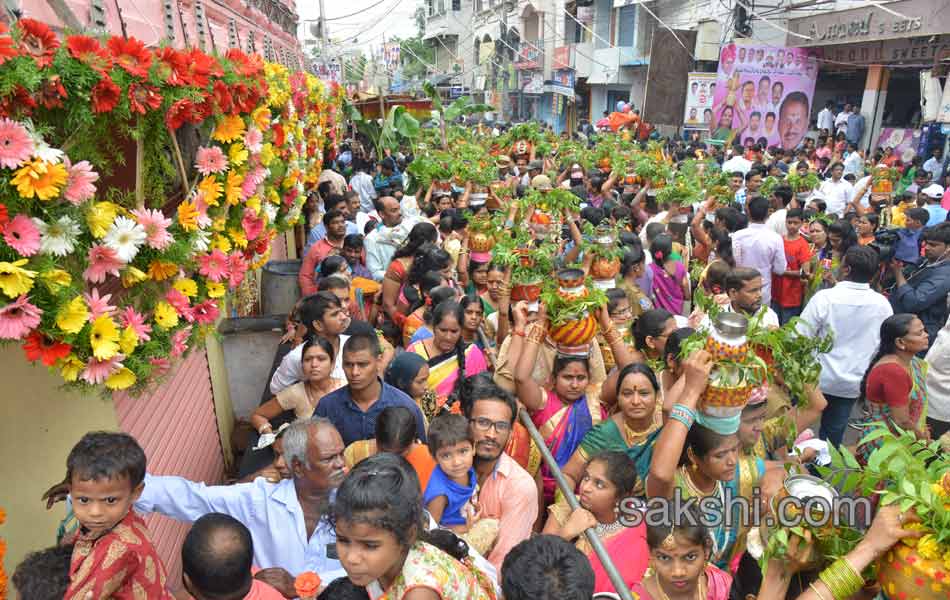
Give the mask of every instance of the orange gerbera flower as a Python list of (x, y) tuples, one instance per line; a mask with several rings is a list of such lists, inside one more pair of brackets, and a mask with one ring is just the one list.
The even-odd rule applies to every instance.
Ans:
[(47, 339), (42, 334), (37, 331), (33, 331), (26, 339), (23, 344), (23, 348), (27, 358), (31, 362), (41, 360), (44, 365), (48, 367), (54, 366), (59, 360), (64, 359), (70, 355), (72, 347), (68, 344)]
[(17, 23), (21, 33), (19, 41), (19, 49), (22, 53), (33, 57), (38, 67), (43, 68), (51, 65), (56, 51), (60, 44), (54, 33), (46, 24), (30, 18), (21, 18)]
[(152, 56), (141, 41), (135, 38), (111, 37), (107, 43), (108, 48), (111, 53), (116, 64), (133, 76), (142, 78), (146, 77), (151, 64)]
[(199, 213), (194, 202), (189, 200), (181, 203), (178, 207), (177, 213), (180, 226), (187, 231), (193, 231), (197, 229), (197, 222)]
[(172, 262), (166, 261), (154, 260), (149, 264), (148, 271), (149, 277), (155, 281), (163, 281), (177, 275), (179, 268), (177, 264)]
[(92, 37), (83, 35), (73, 35), (66, 38), (66, 43), (68, 51), (71, 56), (95, 70), (103, 74), (107, 73), (112, 65), (112, 60), (109, 54), (100, 44), (98, 40)]
[(8, 60), (17, 56), (18, 54), (17, 50), (14, 45), (14, 40), (8, 35), (3, 35), (8, 33), (8, 29), (5, 24), (0, 23), (0, 50), (0, 64), (2, 64)]

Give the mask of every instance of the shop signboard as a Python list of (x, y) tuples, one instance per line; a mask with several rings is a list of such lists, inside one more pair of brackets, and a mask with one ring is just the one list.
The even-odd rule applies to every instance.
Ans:
[(562, 46), (554, 48), (553, 57), (553, 69), (557, 70), (562, 69), (567, 69), (571, 68), (571, 46)]
[(544, 82), (543, 73), (539, 71), (535, 71), (531, 72), (521, 72), (520, 88), (522, 93), (530, 95), (540, 95), (544, 93)]
[(789, 20), (788, 25), (789, 30), (807, 38), (794, 37), (795, 43), (804, 46), (816, 46), (854, 43), (935, 35), (950, 33), (950, 21), (946, 17), (950, 12), (950, 0), (903, 0), (896, 2), (888, 3), (886, 11), (876, 6), (868, 5), (853, 9), (830, 12), (820, 12), (813, 16)]
[(527, 42), (523, 42), (515, 62), (514, 63), (515, 68), (521, 70), (527, 70), (542, 68), (543, 58), (540, 49), (536, 46)]
[(713, 113), (712, 109), (717, 77), (717, 73), (688, 72), (684, 122), (686, 128), (708, 130), (711, 124)]
[(744, 144), (749, 140), (767, 146), (776, 145), (791, 151), (801, 142), (808, 130), (818, 68), (817, 60), (810, 50), (801, 48), (783, 48), (753, 44), (730, 44), (722, 47), (713, 97), (713, 122), (710, 139), (719, 143), (736, 140)]

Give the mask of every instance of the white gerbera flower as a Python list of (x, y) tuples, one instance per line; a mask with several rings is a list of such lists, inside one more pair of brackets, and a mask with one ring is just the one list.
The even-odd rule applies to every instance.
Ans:
[(76, 239), (81, 234), (81, 226), (68, 215), (63, 215), (51, 223), (47, 223), (37, 218), (33, 218), (33, 222), (39, 230), (41, 235), (40, 253), (63, 257), (74, 252)]
[(61, 163), (65, 155), (62, 150), (50, 146), (44, 141), (41, 140), (35, 143), (34, 156), (48, 163), (54, 164)]
[(266, 203), (262, 209), (266, 216), (269, 223), (273, 223), (277, 217), (278, 211), (278, 207), (270, 203)]
[(210, 249), (211, 235), (210, 230), (200, 229), (196, 233), (196, 237), (193, 246), (194, 250), (198, 252), (206, 252)]
[(132, 219), (120, 215), (114, 221), (103, 239), (104, 244), (115, 251), (121, 261), (127, 263), (131, 262), (147, 239), (148, 235), (145, 228)]

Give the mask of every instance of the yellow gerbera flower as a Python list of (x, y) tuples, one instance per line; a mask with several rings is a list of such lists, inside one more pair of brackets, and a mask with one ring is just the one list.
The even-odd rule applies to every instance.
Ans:
[(227, 212), (218, 216), (213, 219), (211, 227), (214, 232), (223, 232), (227, 225)]
[(184, 230), (188, 231), (193, 231), (197, 229), (197, 221), (199, 214), (194, 202), (190, 201), (180, 203), (177, 210), (179, 223)]
[(137, 346), (139, 340), (138, 335), (133, 327), (130, 325), (123, 330), (119, 341), (119, 345), (122, 353), (128, 356), (134, 351)]
[(135, 384), (137, 379), (134, 373), (130, 369), (123, 367), (108, 377), (105, 382), (105, 386), (112, 390), (123, 390), (128, 388)]
[(918, 554), (925, 559), (934, 560), (942, 560), (942, 554), (940, 545), (936, 538), (933, 534), (926, 534), (918, 540), (917, 549)]
[(245, 124), (242, 118), (238, 115), (226, 115), (218, 122), (212, 135), (212, 139), (221, 142), (231, 142), (240, 137), (245, 133)]
[(236, 142), (231, 145), (228, 152), (229, 162), (232, 166), (239, 166), (244, 164), (247, 160), (249, 155), (248, 151), (241, 142)]
[(73, 382), (77, 381), (79, 375), (85, 367), (85, 364), (73, 354), (71, 354), (63, 360), (60, 367), (60, 373), (64, 380), (68, 382)]
[(90, 203), (86, 213), (86, 220), (89, 227), (90, 231), (95, 238), (102, 238), (107, 232), (118, 214), (119, 206), (111, 202), (105, 201), (100, 202)]
[(265, 106), (260, 106), (251, 113), (251, 119), (259, 130), (264, 131), (269, 127), (271, 119), (271, 114), (269, 109)]
[(68, 174), (64, 165), (60, 163), (49, 163), (40, 159), (36, 159), (17, 170), (12, 180), (13, 185), (17, 187), (18, 192), (22, 198), (37, 198), (44, 201), (54, 199), (58, 197), (68, 178)]
[(263, 166), (269, 166), (272, 161), (274, 160), (275, 156), (272, 144), (271, 143), (267, 143), (262, 146), (260, 157), (260, 161)]
[(55, 293), (71, 284), (71, 277), (68, 272), (60, 269), (51, 269), (40, 274), (41, 279), (45, 285), (51, 292)]
[(227, 204), (231, 205), (235, 205), (240, 202), (242, 190), (242, 186), (244, 179), (244, 175), (236, 170), (232, 170), (228, 172), (225, 188), (225, 195)]
[(211, 298), (217, 298), (222, 297), (226, 293), (226, 289), (223, 283), (209, 281), (206, 286), (207, 291), (207, 295)]
[(154, 319), (157, 325), (165, 329), (169, 329), (176, 326), (179, 320), (177, 313), (171, 305), (164, 301), (160, 301), (156, 306), (154, 310)]
[(247, 249), (248, 242), (243, 229), (239, 228), (232, 228), (228, 230), (228, 233), (234, 245), (235, 246), (242, 249)]
[(21, 268), (27, 263), (27, 259), (21, 259), (14, 262), (0, 262), (0, 288), (7, 297), (15, 298), (30, 291), (32, 289), (36, 272)]
[(281, 204), (281, 199), (278, 193), (272, 188), (268, 188), (268, 199), (272, 204), (279, 205)]
[(122, 271), (121, 280), (123, 287), (128, 288), (148, 279), (148, 274), (137, 268), (131, 265), (129, 265)]
[(211, 206), (218, 206), (220, 198), (223, 192), (223, 185), (218, 181), (214, 175), (210, 175), (205, 177), (198, 186), (198, 190), (203, 193), (206, 203)]
[(198, 292), (198, 288), (196, 282), (189, 278), (183, 278), (175, 281), (173, 287), (189, 298), (192, 298), (196, 296)]
[(211, 246), (220, 250), (225, 253), (230, 253), (232, 246), (231, 241), (224, 235), (223, 235), (217, 233), (213, 235)]
[(75, 334), (79, 332), (85, 325), (89, 317), (88, 309), (83, 297), (78, 294), (75, 298), (61, 308), (57, 314), (56, 319), (56, 323), (59, 328), (66, 333)]
[(178, 273), (179, 269), (178, 265), (175, 263), (167, 261), (153, 260), (149, 265), (148, 276), (155, 281), (162, 281), (170, 278), (174, 276)]
[(255, 213), (259, 213), (261, 209), (261, 201), (259, 196), (255, 195), (247, 199), (245, 203), (245, 207), (252, 209)]
[(119, 341), (120, 335), (117, 327), (114, 321), (108, 315), (103, 315), (94, 320), (90, 334), (90, 343), (95, 357), (100, 360), (108, 360), (115, 356), (119, 350)]

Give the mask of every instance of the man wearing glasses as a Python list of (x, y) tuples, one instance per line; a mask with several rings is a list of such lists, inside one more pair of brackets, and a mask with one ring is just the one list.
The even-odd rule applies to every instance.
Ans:
[(517, 414), (517, 405), (513, 396), (493, 382), (489, 376), (477, 376), (463, 403), (464, 414), (469, 420), (470, 434), (475, 446), (475, 458), (474, 465), (480, 490), (478, 494), (478, 507), (483, 517), (498, 519), (500, 523), (499, 536), (493, 549), (487, 558), (499, 572), (505, 557), (514, 546), (530, 537), (539, 510), (538, 489), (535, 480), (513, 459), (504, 452)]

